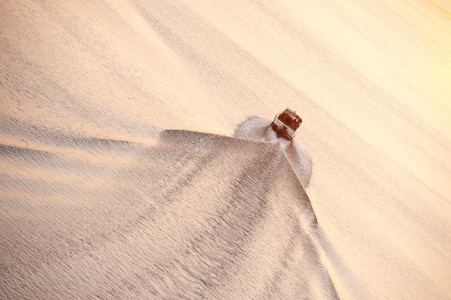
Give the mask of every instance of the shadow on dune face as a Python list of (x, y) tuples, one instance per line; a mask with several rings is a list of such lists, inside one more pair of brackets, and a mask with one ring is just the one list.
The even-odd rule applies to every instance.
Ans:
[[(333, 299), (337, 297), (334, 287), (322, 262), (320, 247), (317, 238), (317, 221), (309, 199), (301, 183), (303, 179), (309, 179), (310, 161), (305, 151), (296, 161), (293, 156), (300, 154), (291, 150), (299, 151), (296, 144), (272, 138), (268, 129), (269, 122), (261, 119), (251, 119), (241, 124), (235, 134), (235, 138), (212, 134), (181, 130), (168, 130), (161, 133), (161, 140), (168, 149), (179, 151), (184, 154), (175, 156), (183, 157), (188, 153), (190, 162), (195, 162), (185, 179), (184, 184), (176, 184), (179, 193), (180, 187), (188, 183), (193, 190), (204, 189), (200, 194), (208, 199), (209, 189), (215, 189), (213, 200), (216, 205), (228, 207), (216, 214), (229, 225), (221, 229), (215, 228), (215, 234), (220, 239), (213, 242), (204, 241), (211, 246), (208, 253), (197, 253), (204, 257), (220, 261), (228, 257), (230, 253), (221, 246), (227, 245), (237, 250), (234, 257), (229, 257), (238, 268), (242, 268), (249, 255), (257, 259), (250, 263), (261, 275), (251, 274), (243, 270), (243, 276), (252, 276), (239, 279), (235, 278), (242, 287), (224, 287), (219, 290), (223, 299), (245, 298), (254, 288), (259, 291), (250, 298), (257, 299), (275, 298), (280, 299), (299, 299), (301, 295), (309, 299)], [(299, 169), (301, 162), (308, 162), (308, 168), (294, 172), (293, 162)], [(257, 289), (258, 283), (262, 279), (265, 283)], [(271, 244), (280, 239), (281, 244), (277, 245)], [(224, 274), (228, 273), (228, 267), (224, 267)], [(192, 193), (188, 191), (184, 191), (185, 196)], [(233, 289), (235, 297), (229, 294)], [(219, 270), (213, 267), (214, 273)], [(323, 272), (320, 278), (318, 272)], [(227, 242), (221, 241), (223, 237)], [(246, 280), (256, 281), (251, 283)]]
[(283, 138), (278, 138), (276, 133), (270, 126), (271, 122), (267, 120), (256, 117), (251, 117), (238, 125), (234, 135), (237, 138), (255, 141), (275, 141), (279, 142), (295, 172), (305, 188), (307, 188), (309, 184), (312, 172), (312, 165), (310, 157), (296, 140), (290, 141)]
[(50, 165), (48, 154), (41, 151), (4, 151), (0, 153), (0, 162), (16, 166), (0, 174), (1, 189), (0, 248), (0, 280), (3, 284), (0, 294), (3, 298), (132, 298), (182, 299), (336, 299), (337, 295), (322, 258), (316, 234), (317, 222), (309, 199), (291, 165), (282, 144), (271, 140), (263, 142), (182, 130), (162, 131), (159, 145), (151, 146), (102, 141), (101, 145), (89, 143), (80, 148), (52, 152)]

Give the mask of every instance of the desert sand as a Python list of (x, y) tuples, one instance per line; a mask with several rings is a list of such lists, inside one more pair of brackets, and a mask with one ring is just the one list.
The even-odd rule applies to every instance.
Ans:
[[(184, 1), (180, 0), (36, 1), (25, 0), (0, 2), (0, 299), (442, 299), (451, 299), (451, 6), (448, 1)], [(304, 121), (291, 148), (279, 140), (243, 134), (242, 124), (261, 133), (277, 113), (290, 106)]]

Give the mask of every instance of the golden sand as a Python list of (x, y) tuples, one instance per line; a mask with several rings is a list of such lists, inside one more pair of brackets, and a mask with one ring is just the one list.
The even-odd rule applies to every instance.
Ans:
[[(450, 4), (446, 1), (189, 1), (108, 0), (104, 2), (80, 1), (1, 1), (0, 7), (0, 299), (36, 298), (259, 299), (451, 299), (451, 190), (449, 186), (451, 175), (451, 37)], [(314, 169), (307, 189), (280, 143), (231, 138), (237, 126), (254, 115), (268, 121), (288, 106), (297, 111), (304, 121), (295, 140), (310, 156)]]

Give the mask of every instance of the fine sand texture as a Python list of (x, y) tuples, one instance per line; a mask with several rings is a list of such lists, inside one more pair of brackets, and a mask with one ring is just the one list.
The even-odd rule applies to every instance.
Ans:
[(1, 231), (2, 257), (6, 258), (2, 269), (3, 293), (9, 298), (56, 298), (60, 299), (93, 298), (216, 299), (336, 299), (337, 295), (321, 256), (322, 251), (317, 239), (317, 223), (310, 201), (278, 142), (257, 142), (189, 131), (164, 131), (159, 145), (151, 146), (108, 140), (94, 140), (84, 143), (83, 148), (90, 151), (90, 156), (83, 159), (44, 151), (5, 147), (2, 154), (13, 164), (17, 158), (27, 156), (27, 167), (23, 173), (47, 173), (45, 183), (43, 176), (6, 178), (6, 193), (25, 195), (10, 208), (26, 210), (19, 219), (11, 213), (2, 223), (12, 224)]
[[(293, 1), (192, 1), (176, 0), (36, 1), (0, 1), (0, 299), (417, 299), (451, 299), (451, 5), (445, 0)], [(293, 144), (277, 138), (268, 127), (273, 117), (288, 106), (304, 118)]]

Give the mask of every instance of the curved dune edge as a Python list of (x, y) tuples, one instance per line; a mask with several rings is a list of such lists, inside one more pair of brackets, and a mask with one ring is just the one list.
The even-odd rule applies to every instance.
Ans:
[(93, 150), (99, 159), (82, 160), (78, 158), (32, 150), (24, 152), (10, 151), (3, 159), (12, 163), (17, 159), (27, 159), (30, 168), (45, 173), (47, 177), (38, 179), (30, 173), (16, 173), (12, 169), (9, 175), (1, 177), (11, 195), (20, 194), (28, 196), (14, 201), (1, 200), (9, 212), (3, 215), (1, 238), (4, 243), (1, 249), (3, 293), (4, 298), (51, 298), (128, 297), (173, 299), (180, 298), (235, 299), (239, 298), (266, 299), (299, 299), (300, 295), (309, 299), (333, 299), (338, 297), (324, 264), (316, 233), (316, 219), (309, 199), (278, 143), (249, 141), (211, 134), (179, 130), (162, 132), (160, 146), (129, 149), (124, 155), (130, 158), (117, 169), (103, 158), (123, 145), (116, 143), (108, 143), (109, 151)]

